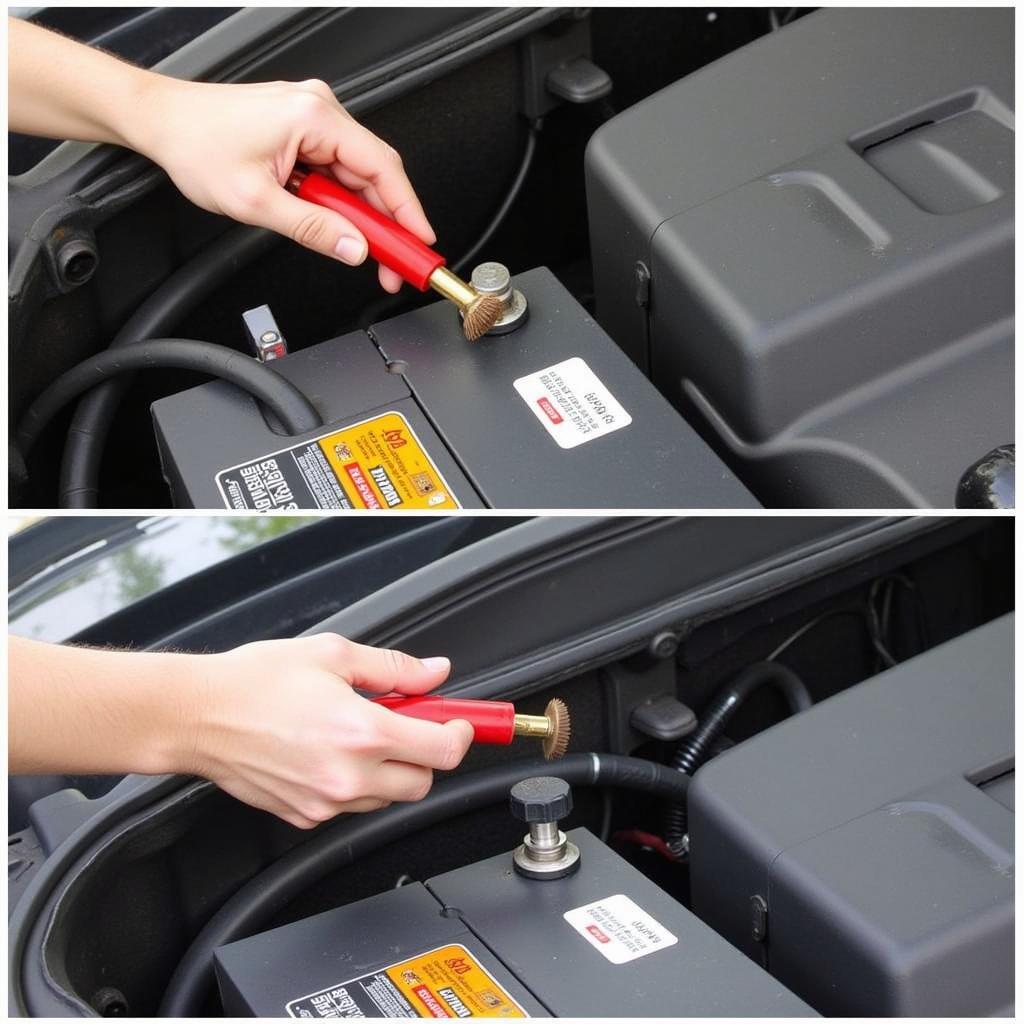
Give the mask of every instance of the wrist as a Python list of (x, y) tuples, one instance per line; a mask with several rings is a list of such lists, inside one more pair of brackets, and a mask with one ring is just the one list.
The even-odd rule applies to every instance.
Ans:
[(143, 69), (127, 66), (125, 82), (117, 101), (110, 106), (108, 117), (108, 129), (114, 142), (160, 163), (160, 153), (169, 130), (168, 125), (175, 111), (177, 93), (191, 84)]
[(150, 706), (147, 716), (151, 726), (146, 732), (145, 751), (139, 753), (148, 774), (202, 774), (206, 759), (206, 739), (211, 715), (209, 678), (215, 655), (191, 654), (158, 654), (161, 659), (160, 671), (153, 675)]

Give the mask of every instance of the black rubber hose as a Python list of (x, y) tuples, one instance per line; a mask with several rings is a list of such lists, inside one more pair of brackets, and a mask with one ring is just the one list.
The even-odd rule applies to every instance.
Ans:
[(89, 358), (57, 378), (29, 407), (17, 429), (15, 442), (23, 457), (27, 456), (41, 433), (60, 409), (77, 396), (118, 375), (139, 370), (173, 368), (191, 370), (229, 381), (246, 390), (270, 409), (290, 434), (298, 434), (321, 427), (323, 421), (306, 396), (289, 381), (267, 366), (249, 357), (216, 344), (186, 339), (162, 338), (138, 343), (124, 348), (111, 349)]
[(661, 765), (640, 759), (595, 753), (569, 755), (557, 762), (543, 761), (520, 762), (456, 777), (438, 784), (422, 802), (396, 805), (373, 814), (341, 817), (244, 884), (209, 920), (187, 950), (170, 981), (159, 1010), (159, 1016), (185, 1017), (199, 1015), (214, 979), (212, 956), (217, 947), (257, 932), (296, 897), (323, 878), (375, 850), (445, 820), (483, 808), (506, 799), (512, 785), (533, 775), (554, 775), (575, 786), (607, 786), (638, 790), (666, 799), (685, 800), (690, 778)]
[[(169, 277), (135, 312), (116, 335), (110, 345), (111, 350), (165, 336), (175, 329), (186, 314), (241, 269), (272, 248), (282, 237), (271, 231), (239, 226), (227, 232)], [(130, 385), (130, 377), (121, 377), (101, 384), (88, 393), (78, 404), (67, 436), (61, 465), (58, 502), (61, 508), (97, 508), (99, 474), (105, 444), (120, 401)]]
[[(707, 759), (712, 748), (739, 707), (754, 691), (766, 685), (774, 686), (785, 699), (792, 715), (811, 708), (813, 701), (803, 681), (789, 668), (775, 661), (765, 661), (750, 665), (712, 697), (695, 731), (681, 741), (670, 763), (674, 770), (691, 777)], [(677, 855), (684, 853), (687, 818), (685, 802), (676, 801), (671, 804), (666, 816), (665, 838), (670, 850)]]

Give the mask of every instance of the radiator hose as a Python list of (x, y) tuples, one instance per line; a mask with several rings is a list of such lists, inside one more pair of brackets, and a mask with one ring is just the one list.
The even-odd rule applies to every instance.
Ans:
[[(766, 685), (774, 686), (785, 699), (792, 715), (811, 708), (813, 701), (804, 683), (790, 668), (773, 661), (764, 661), (750, 665), (712, 697), (695, 731), (681, 741), (670, 763), (672, 769), (690, 778), (707, 759), (714, 745), (741, 704), (756, 690)], [(687, 813), (685, 801), (674, 801), (666, 814), (665, 838), (670, 851), (678, 857), (687, 853)]]
[(607, 786), (641, 791), (662, 799), (685, 801), (690, 777), (656, 763), (629, 757), (595, 753), (570, 754), (554, 764), (545, 760), (523, 761), (455, 777), (438, 784), (422, 802), (395, 805), (372, 814), (339, 817), (244, 884), (208, 921), (186, 951), (168, 985), (158, 1015), (181, 1018), (202, 1015), (214, 980), (213, 951), (222, 945), (258, 932), (297, 896), (324, 878), (369, 853), (446, 820), (507, 800), (512, 785), (534, 775), (556, 775), (574, 786)]

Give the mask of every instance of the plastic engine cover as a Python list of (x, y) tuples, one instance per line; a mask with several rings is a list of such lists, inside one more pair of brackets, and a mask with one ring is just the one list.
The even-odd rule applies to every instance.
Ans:
[[(1006, 616), (931, 650), (775, 726), (712, 760), (698, 771), (689, 792), (693, 910), (815, 1008), (828, 1016), (971, 1016), (1012, 1013), (1014, 983), (1013, 616)], [(766, 939), (757, 942), (752, 932), (752, 901), (757, 897), (767, 903)]]
[[(1013, 439), (1014, 52), (1012, 10), (840, 8), (818, 11), (712, 64), (620, 114), (596, 133), (587, 153), (588, 195), (598, 319), (657, 385), (702, 428), (765, 504), (831, 507), (951, 506), (961, 474), (979, 458)], [(637, 303), (637, 264), (650, 272), (648, 301)]]

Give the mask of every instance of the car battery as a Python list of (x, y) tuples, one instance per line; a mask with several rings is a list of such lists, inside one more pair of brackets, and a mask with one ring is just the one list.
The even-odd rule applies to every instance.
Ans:
[(314, 1017), (530, 1017), (809, 1016), (814, 1011), (582, 827), (567, 834), (580, 851), (579, 869), (566, 877), (538, 880), (514, 872), (511, 852), (498, 856), (221, 947), (215, 954), (216, 973), (227, 1015)]
[(452, 305), (442, 302), (276, 359), (271, 366), (301, 389), (320, 413), (324, 427), (297, 437), (286, 436), (249, 394), (226, 382), (214, 382), (158, 400), (151, 406), (164, 474), (177, 507), (251, 509), (269, 512), (287, 508), (335, 509), (586, 508), (754, 507), (755, 499), (547, 269), (538, 268), (515, 278), (513, 284), (528, 300), (529, 317), (515, 331), (467, 343)]

